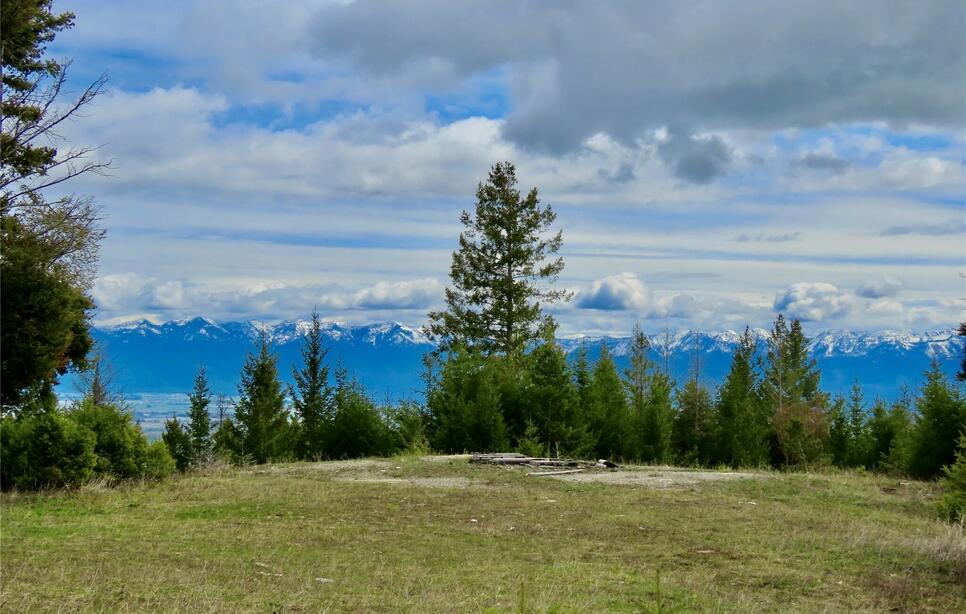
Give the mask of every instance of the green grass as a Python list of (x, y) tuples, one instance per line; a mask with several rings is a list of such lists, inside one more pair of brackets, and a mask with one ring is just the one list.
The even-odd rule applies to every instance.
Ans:
[(966, 611), (966, 547), (961, 528), (934, 519), (934, 485), (847, 474), (760, 474), (759, 479), (712, 481), (663, 489), (526, 477), (523, 470), (404, 458), (358, 463), (289, 464), (242, 469), (222, 468), (157, 484), (128, 485), (113, 489), (90, 486), (73, 493), (3, 495), (0, 606), (4, 612), (47, 611), (457, 612), (924, 611)]

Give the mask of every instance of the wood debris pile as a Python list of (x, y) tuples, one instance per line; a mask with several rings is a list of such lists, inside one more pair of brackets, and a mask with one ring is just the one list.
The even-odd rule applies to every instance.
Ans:
[[(510, 466), (523, 466), (541, 469), (546, 471), (528, 473), (529, 476), (556, 475), (579, 473), (586, 469), (604, 468), (617, 469), (617, 464), (602, 458), (596, 462), (590, 461), (579, 461), (570, 459), (530, 457), (520, 453), (474, 453), (468, 462), (478, 464), (488, 464)], [(563, 470), (552, 470), (556, 468)]]

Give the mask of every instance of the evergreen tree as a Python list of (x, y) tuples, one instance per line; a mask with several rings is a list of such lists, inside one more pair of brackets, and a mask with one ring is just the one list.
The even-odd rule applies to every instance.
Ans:
[(475, 213), (463, 212), (460, 219), (466, 229), (459, 237), (459, 248), (453, 255), (450, 275), (452, 286), (445, 291), (446, 311), (430, 313), (430, 333), (439, 340), (443, 351), (449, 350), (456, 343), (480, 349), (485, 355), (494, 352), (517, 357), (553, 323), (549, 316), (541, 317), (541, 305), (569, 299), (567, 291), (541, 289), (539, 282), (554, 282), (564, 267), (563, 259), (556, 256), (562, 244), (562, 235), (560, 231), (548, 238), (542, 236), (556, 220), (556, 214), (550, 206), (541, 206), (535, 187), (525, 197), (518, 191), (514, 165), (502, 161), (492, 167), (487, 181), (478, 186)]
[(786, 324), (783, 315), (779, 314), (769, 338), (767, 356), (767, 366), (760, 389), (763, 403), (771, 422), (773, 443), (772, 458), (774, 463), (795, 464), (806, 464), (818, 460), (824, 447), (824, 439), (828, 432), (825, 411), (827, 399), (819, 390), (820, 375), (814, 359), (810, 359), (807, 352), (807, 339), (798, 320), (793, 321), (790, 328)]
[(753, 364), (756, 347), (756, 342), (750, 330), (746, 327), (734, 354), (729, 372), (719, 392), (717, 404), (714, 444), (716, 461), (736, 467), (760, 465), (768, 461), (767, 433), (769, 426), (767, 418), (762, 412), (757, 392), (759, 381)]
[(596, 440), (596, 453), (599, 458), (622, 458), (626, 452), (626, 430), (628, 425), (627, 404), (621, 380), (617, 372), (614, 362), (606, 345), (601, 342), (599, 358), (594, 367), (591, 388), (592, 407), (590, 424), (593, 436)]
[(647, 355), (650, 344), (639, 325), (635, 325), (630, 346), (629, 366), (624, 372), (624, 383), (628, 400), (630, 424), (632, 435), (627, 438), (627, 456), (642, 460), (654, 460), (652, 422), (649, 415), (649, 392), (651, 381), (651, 371), (654, 366)]
[(966, 432), (959, 437), (955, 461), (952, 465), (943, 469), (944, 476), (942, 483), (944, 494), (939, 505), (941, 515), (950, 521), (966, 524)]
[(284, 392), (278, 379), (276, 357), (271, 354), (268, 338), (263, 334), (260, 340), (258, 352), (249, 354), (243, 367), (239, 389), (239, 398), (235, 406), (235, 416), (241, 436), (241, 455), (250, 457), (257, 463), (264, 463), (288, 452), (284, 449), (288, 419), (284, 406)]
[(173, 416), (165, 422), (162, 434), (162, 440), (167, 447), (170, 455), (175, 460), (176, 468), (180, 471), (185, 471), (190, 468), (195, 458), (192, 440), (189, 432), (184, 429), (176, 416)]
[(596, 438), (592, 430), (593, 400), (592, 374), (589, 365), (586, 344), (582, 342), (577, 351), (577, 356), (572, 371), (572, 379), (576, 395), (572, 437), (568, 451), (569, 455), (579, 458), (588, 458), (594, 455), (596, 448)]
[(779, 314), (768, 340), (767, 359), (767, 366), (761, 386), (763, 399), (772, 413), (782, 413), (787, 406), (814, 400), (819, 393), (820, 374), (816, 368), (816, 361), (807, 357), (807, 339), (798, 320), (794, 320), (790, 328), (786, 324), (783, 314)]
[(386, 455), (390, 453), (390, 432), (379, 411), (356, 380), (351, 379), (344, 368), (339, 368), (336, 375), (337, 384), (334, 393), (334, 406), (335, 410), (325, 447), (330, 458), (351, 458)]
[(203, 462), (208, 459), (212, 451), (211, 428), (211, 420), (208, 408), (211, 401), (211, 394), (209, 387), (205, 366), (200, 366), (194, 380), (194, 388), (189, 398), (188, 432), (191, 440), (192, 462), (197, 463)]
[(677, 407), (674, 426), (674, 446), (682, 462), (706, 464), (711, 463), (712, 453), (714, 417), (714, 407), (710, 393), (706, 387), (702, 385), (696, 374), (689, 378), (680, 392), (676, 396)]
[(493, 358), (485, 359), (477, 349), (464, 347), (458, 344), (448, 352), (439, 376), (430, 390), (427, 403), (433, 427), (432, 439), (434, 448), (451, 452), (476, 451), (497, 451), (505, 449), (508, 443), (501, 405), (499, 384), (502, 370)]
[(573, 382), (564, 351), (556, 342), (551, 332), (528, 356), (529, 381), (526, 391), (530, 409), (529, 422), (537, 429), (535, 433), (551, 455), (559, 455), (561, 449), (570, 450), (578, 440), (579, 425), (575, 423), (579, 409), (577, 392)]
[(89, 333), (91, 311), (95, 308), (89, 292), (95, 277), (98, 246), (104, 232), (98, 228), (98, 211), (90, 199), (68, 196), (48, 202), (42, 190), (106, 165), (87, 160), (92, 148), (60, 148), (59, 126), (79, 116), (78, 112), (101, 92), (105, 79), (98, 79), (72, 102), (61, 95), (66, 81), (66, 65), (45, 57), (47, 44), (60, 32), (73, 26), (72, 13), (51, 13), (51, 0), (11, 0), (0, 3), (0, 73), (2, 77), (0, 136), (0, 273), (3, 283), (0, 305), (3, 320), (0, 335), (3, 357), (0, 363), (0, 402), (5, 410), (35, 402), (27, 394), (50, 394), (58, 377), (70, 370), (82, 370), (92, 343)]
[(669, 463), (672, 459), (672, 440), (675, 417), (672, 400), (675, 383), (666, 372), (653, 372), (649, 386), (645, 419), (643, 460), (661, 463)]
[(849, 427), (849, 444), (847, 464), (851, 466), (864, 466), (869, 457), (870, 439), (868, 429), (868, 420), (863, 393), (858, 379), (856, 378), (850, 391), (847, 408)]
[(293, 376), (296, 386), (291, 392), (295, 413), (299, 421), (300, 429), (296, 449), (298, 457), (304, 459), (316, 458), (325, 454), (324, 445), (334, 417), (333, 392), (329, 382), (329, 368), (324, 362), (328, 350), (322, 347), (322, 335), (321, 320), (317, 311), (313, 311), (311, 326), (305, 337), (302, 349), (303, 365), (300, 370), (293, 368)]
[[(966, 381), (966, 345), (964, 345), (963, 350), (963, 358), (962, 358), (959, 372), (957, 374), (957, 379), (960, 381)], [(958, 335), (962, 337), (966, 337), (966, 322), (964, 322), (959, 324), (958, 331)]]
[(928, 478), (937, 476), (943, 467), (954, 462), (957, 442), (966, 425), (966, 414), (963, 400), (957, 390), (949, 384), (938, 362), (934, 360), (929, 371), (926, 372), (926, 383), (917, 400), (919, 419), (913, 432), (910, 465), (910, 471), (915, 475)]
[(845, 410), (845, 399), (839, 396), (834, 401), (829, 411), (828, 421), (829, 427), (827, 443), (829, 455), (833, 464), (840, 467), (849, 466), (852, 458), (852, 449), (851, 426)]
[(910, 414), (911, 401), (908, 391), (904, 391), (889, 408), (881, 401), (876, 401), (873, 405), (867, 428), (869, 440), (867, 460), (864, 465), (870, 469), (881, 470), (905, 470), (908, 463), (908, 448), (912, 425)]

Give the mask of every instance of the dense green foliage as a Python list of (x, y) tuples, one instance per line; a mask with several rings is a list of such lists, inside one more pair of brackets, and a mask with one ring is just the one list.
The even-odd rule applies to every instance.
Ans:
[(304, 346), (301, 351), (303, 359), (302, 369), (293, 368), (294, 388), (290, 393), (293, 400), (293, 408), (300, 427), (296, 443), (296, 454), (302, 458), (311, 458), (313, 454), (321, 455), (323, 451), (334, 416), (334, 404), (333, 391), (329, 383), (329, 368), (325, 361), (327, 351), (322, 345), (322, 334), (321, 321), (318, 311), (313, 311), (311, 325), (306, 335)]
[(57, 147), (61, 139), (58, 126), (71, 119), (100, 92), (105, 80), (100, 78), (72, 102), (61, 98), (67, 66), (45, 57), (46, 45), (62, 30), (73, 25), (72, 13), (52, 13), (50, 0), (11, 0), (0, 3), (0, 69), (3, 86), (0, 132), (0, 298), (2, 360), (0, 364), (0, 403), (5, 411), (15, 411), (38, 400), (35, 395), (48, 395), (57, 378), (68, 370), (84, 368), (91, 341), (88, 331), (93, 301), (88, 297), (96, 265), (98, 245), (103, 233), (98, 227), (98, 211), (89, 199), (67, 196), (48, 202), (43, 190), (89, 171), (96, 171), (105, 165), (85, 159), (92, 149)]
[(493, 165), (486, 182), (478, 186), (475, 213), (462, 212), (461, 221), (465, 228), (459, 239), (459, 249), (453, 253), (450, 275), (452, 286), (445, 291), (446, 311), (430, 313), (429, 332), (439, 340), (443, 350), (449, 350), (457, 344), (478, 349), (485, 354), (496, 352), (508, 356), (517, 356), (553, 326), (552, 319), (541, 314), (541, 305), (569, 298), (567, 291), (541, 289), (539, 282), (554, 282), (565, 265), (561, 257), (555, 257), (562, 244), (561, 230), (547, 239), (543, 237), (557, 218), (551, 206), (541, 206), (535, 187), (524, 196), (518, 191), (514, 165), (506, 161)]
[(90, 298), (51, 262), (50, 245), (14, 216), (0, 216), (0, 244), (3, 250), (0, 259), (0, 312), (2, 319), (0, 330), (0, 345), (3, 349), (0, 400), (5, 409), (22, 405), (31, 391), (41, 392), (69, 369), (87, 366), (85, 358), (93, 345), (88, 331), (90, 311), (94, 305)]
[(945, 490), (945, 494), (940, 502), (940, 511), (949, 520), (966, 523), (966, 433), (962, 433), (959, 439), (955, 462), (944, 469), (944, 477), (942, 481)]
[(948, 382), (934, 364), (918, 397), (905, 394), (890, 405), (879, 402), (867, 409), (859, 382), (855, 382), (847, 398), (831, 399), (819, 389), (820, 374), (806, 350), (808, 341), (798, 321), (788, 323), (779, 315), (762, 353), (749, 330), (742, 335), (729, 372), (716, 393), (703, 385), (695, 372), (681, 387), (647, 358), (648, 340), (637, 329), (628, 348), (630, 366), (620, 376), (607, 347), (602, 344), (599, 359), (591, 366), (582, 347), (571, 365), (551, 336), (546, 338), (509, 369), (507, 358), (460, 347), (450, 352), (430, 381), (427, 404), (431, 442), (440, 451), (487, 451), (512, 449), (544, 455), (609, 458), (654, 463), (746, 466), (807, 467), (827, 464), (933, 477), (954, 460), (956, 442), (966, 423), (966, 402), (955, 384)]
[(235, 451), (242, 456), (250, 456), (255, 463), (262, 463), (285, 456), (289, 424), (284, 405), (285, 393), (278, 378), (276, 358), (270, 351), (269, 341), (264, 335), (260, 341), (257, 352), (249, 354), (243, 367), (239, 389), (239, 397), (235, 405), (235, 420), (240, 432), (240, 449)]
[(138, 425), (134, 423), (131, 412), (116, 404), (100, 404), (87, 397), (65, 412), (52, 405), (3, 417), (0, 427), (0, 484), (4, 490), (12, 488), (27, 489), (78, 485), (95, 476), (107, 476), (111, 478), (162, 478), (175, 471), (175, 462), (162, 442), (149, 443)]

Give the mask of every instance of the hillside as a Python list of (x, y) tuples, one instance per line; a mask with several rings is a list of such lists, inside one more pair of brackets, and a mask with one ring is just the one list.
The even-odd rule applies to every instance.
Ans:
[(934, 518), (935, 485), (866, 475), (691, 471), (650, 466), (584, 475), (582, 480), (528, 477), (525, 470), (467, 465), (465, 457), (400, 458), (214, 469), (165, 481), (106, 489), (94, 484), (75, 492), (2, 495), (4, 574), (0, 603), (2, 611), (417, 612), (692, 612), (883, 611), (950, 612), (966, 610), (966, 548), (961, 527), (943, 524)]

